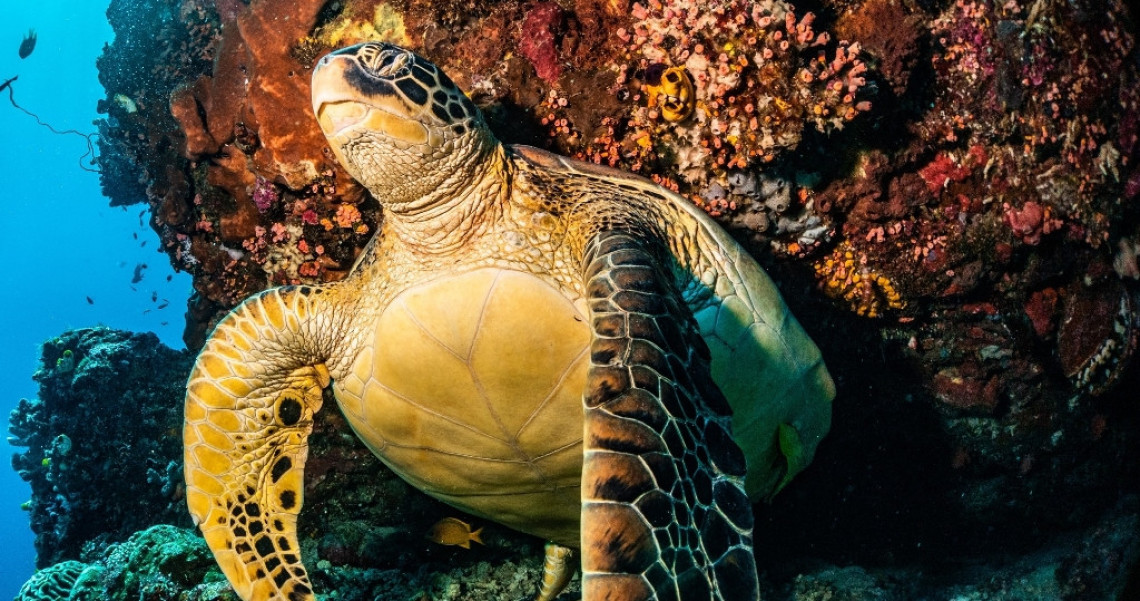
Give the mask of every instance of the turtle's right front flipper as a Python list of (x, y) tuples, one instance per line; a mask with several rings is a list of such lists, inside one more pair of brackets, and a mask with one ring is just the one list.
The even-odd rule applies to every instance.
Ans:
[(752, 544), (753, 515), (744, 489), (745, 457), (731, 436), (731, 409), (710, 375), (708, 350), (660, 258), (653, 253), (653, 242), (635, 234), (609, 230), (596, 235), (586, 248), (586, 291), (594, 334), (584, 399), (585, 425), (582, 483), (582, 588), (584, 601), (755, 601), (760, 597)]
[(315, 333), (324, 320), (316, 312), (320, 289), (290, 287), (267, 291), (246, 301), (219, 323), (199, 355), (188, 382), (185, 404), (184, 447), (186, 494), (189, 509), (220, 566), (240, 597), (246, 601), (315, 599), (300, 557), (295, 521), (302, 504), (303, 474), (313, 416), (321, 406), (323, 389), (331, 381)]

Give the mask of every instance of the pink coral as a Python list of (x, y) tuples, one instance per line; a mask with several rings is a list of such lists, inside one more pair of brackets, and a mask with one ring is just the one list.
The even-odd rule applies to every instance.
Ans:
[(919, 174), (926, 183), (928, 188), (932, 194), (936, 194), (950, 183), (960, 182), (968, 178), (976, 167), (984, 165), (988, 159), (985, 149), (980, 145), (974, 145), (969, 149), (968, 153), (959, 163), (951, 156), (946, 153), (940, 153), (926, 166), (919, 170)]
[(335, 215), (336, 224), (340, 227), (345, 228), (349, 228), (360, 221), (362, 217), (360, 211), (353, 205), (349, 204), (339, 205)]
[(523, 23), (519, 47), (520, 54), (531, 62), (540, 78), (551, 83), (555, 83), (561, 74), (561, 65), (559, 61), (555, 32), (561, 25), (563, 18), (562, 10), (556, 2), (539, 2), (528, 11)]
[(1019, 209), (1011, 207), (1008, 203), (1003, 205), (1004, 212), (1003, 220), (1013, 231), (1015, 235), (1027, 244), (1034, 245), (1038, 244), (1042, 235), (1056, 231), (1063, 224), (1061, 220), (1053, 218), (1051, 209), (1034, 201), (1028, 201)]
[(263, 177), (257, 176), (252, 198), (260, 213), (264, 213), (279, 199), (280, 194), (272, 183)]
[(289, 233), (285, 225), (281, 223), (274, 223), (271, 227), (272, 235), (272, 241), (276, 243), (286, 242), (289, 238)]

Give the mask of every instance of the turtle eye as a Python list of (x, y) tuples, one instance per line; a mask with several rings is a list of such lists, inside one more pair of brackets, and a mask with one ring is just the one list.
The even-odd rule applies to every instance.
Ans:
[(360, 63), (371, 75), (383, 78), (394, 78), (404, 73), (411, 61), (411, 53), (402, 49), (386, 44), (367, 43), (359, 47), (357, 51), (357, 56)]
[(299, 422), (302, 414), (302, 406), (299, 400), (293, 395), (283, 395), (278, 402), (277, 409), (277, 418), (279, 423), (285, 426), (293, 426)]

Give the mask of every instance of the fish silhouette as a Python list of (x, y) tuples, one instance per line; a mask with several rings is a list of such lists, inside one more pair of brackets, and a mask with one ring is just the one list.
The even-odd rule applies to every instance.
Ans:
[(27, 35), (23, 39), (19, 47), (19, 55), (21, 59), (27, 58), (33, 51), (35, 47), (37, 39), (37, 35), (33, 29), (30, 29)]

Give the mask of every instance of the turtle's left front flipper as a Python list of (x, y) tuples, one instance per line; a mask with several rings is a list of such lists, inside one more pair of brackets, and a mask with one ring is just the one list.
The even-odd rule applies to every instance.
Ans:
[(624, 232), (604, 232), (595, 236), (585, 251), (587, 293), (594, 336), (585, 395), (584, 464), (582, 478), (582, 560), (584, 601), (699, 600), (747, 601), (760, 598), (752, 546), (753, 515), (744, 488), (745, 458), (731, 436), (731, 409), (709, 374), (709, 352), (673, 283), (664, 251), (655, 256), (653, 243)]
[(244, 601), (315, 600), (300, 554), (295, 523), (302, 504), (303, 474), (313, 417), (322, 404), (322, 390), (331, 380), (319, 342), (330, 326), (323, 289), (290, 287), (270, 290), (248, 299), (219, 323), (199, 355), (188, 382), (185, 404), (184, 445), (186, 496), (189, 509), (226, 577)]

